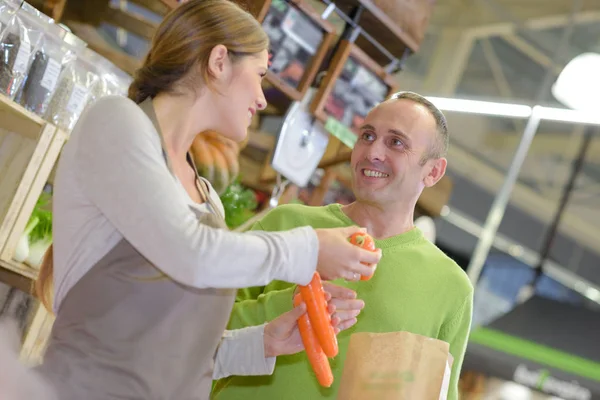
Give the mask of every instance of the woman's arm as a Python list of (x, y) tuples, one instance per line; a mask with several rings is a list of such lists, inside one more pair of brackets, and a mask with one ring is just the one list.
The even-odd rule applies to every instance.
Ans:
[(151, 122), (137, 105), (126, 98), (113, 98), (102, 99), (85, 114), (71, 140), (75, 147), (78, 180), (83, 192), (115, 228), (142, 254), (159, 269), (178, 282), (195, 287), (235, 288), (264, 285), (273, 280), (281, 280), (301, 284), (308, 284), (316, 268), (319, 244), (314, 229), (307, 227), (276, 233), (255, 232), (241, 234), (213, 228), (199, 223), (165, 164), (159, 138)]
[(216, 380), (235, 375), (242, 375), (246, 376), (255, 375), (269, 375), (273, 373), (276, 361), (276, 357), (266, 357), (265, 353), (264, 334), (265, 324), (236, 330), (226, 331), (223, 336), (216, 355), (213, 373), (213, 379)]

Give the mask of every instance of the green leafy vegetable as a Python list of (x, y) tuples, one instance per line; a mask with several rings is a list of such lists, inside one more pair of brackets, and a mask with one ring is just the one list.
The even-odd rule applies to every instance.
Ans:
[(49, 203), (51, 199), (51, 195), (43, 191), (37, 202), (28, 224), (37, 219), (37, 222), (29, 234), (29, 241), (32, 243), (42, 240), (48, 240), (52, 238), (52, 214)]
[(224, 207), (226, 224), (231, 230), (241, 225), (254, 215), (254, 211), (258, 204), (254, 192), (250, 189), (246, 188), (237, 180), (231, 184), (220, 197)]

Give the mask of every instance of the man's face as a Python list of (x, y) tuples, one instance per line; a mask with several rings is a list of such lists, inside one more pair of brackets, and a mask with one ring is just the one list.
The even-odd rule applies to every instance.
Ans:
[(409, 203), (416, 200), (425, 186), (432, 186), (444, 175), (446, 163), (446, 159), (431, 159), (422, 165), (421, 160), (428, 154), (436, 140), (436, 126), (435, 119), (424, 106), (407, 99), (389, 100), (380, 104), (369, 113), (360, 129), (359, 137), (351, 156), (351, 165), (353, 176), (353, 189), (357, 200), (381, 206), (397, 203)]

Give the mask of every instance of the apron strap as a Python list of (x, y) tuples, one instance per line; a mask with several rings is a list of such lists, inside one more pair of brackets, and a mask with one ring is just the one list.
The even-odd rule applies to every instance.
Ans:
[[(194, 171), (196, 178), (196, 186), (203, 201), (209, 204), (214, 214), (224, 221), (225, 219), (219, 208), (212, 199), (209, 187), (205, 180), (199, 175), (194, 161), (189, 151), (186, 156), (188, 162)], [(174, 175), (170, 159), (165, 149), (166, 148), (163, 135), (159, 124), (151, 98), (149, 97), (137, 105), (146, 113), (146, 114), (153, 124), (159, 136), (164, 159), (170, 172)]]

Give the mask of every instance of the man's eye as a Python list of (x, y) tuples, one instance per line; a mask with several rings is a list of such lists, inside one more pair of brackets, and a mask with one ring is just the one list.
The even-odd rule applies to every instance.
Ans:
[(395, 146), (402, 146), (405, 144), (399, 139), (393, 139), (392, 141), (392, 145)]
[(374, 140), (374, 135), (372, 133), (366, 132), (362, 134), (362, 136), (364, 140), (370, 141)]

